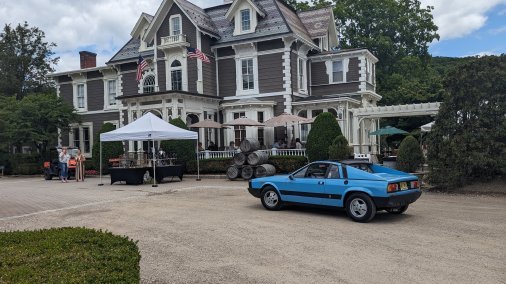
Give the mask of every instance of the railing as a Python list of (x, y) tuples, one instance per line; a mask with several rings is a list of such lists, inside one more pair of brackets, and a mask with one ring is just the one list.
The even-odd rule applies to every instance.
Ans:
[[(206, 150), (198, 153), (199, 160), (211, 159), (218, 158), (232, 158), (235, 154), (240, 152), (240, 150), (216, 151), (210, 151)], [(270, 156), (299, 156), (306, 157), (306, 149), (280, 149), (272, 148), (274, 149), (258, 150), (266, 153)]]
[(161, 37), (161, 44), (164, 45), (170, 45), (182, 43), (186, 43), (186, 35), (182, 34), (178, 34), (180, 35), (175, 35), (171, 36)]

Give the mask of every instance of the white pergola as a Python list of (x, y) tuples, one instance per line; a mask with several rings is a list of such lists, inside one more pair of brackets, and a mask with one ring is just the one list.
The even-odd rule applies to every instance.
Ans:
[[(370, 128), (370, 132), (379, 129), (379, 123), (381, 118), (398, 117), (423, 116), (433, 116), (438, 113), (441, 103), (439, 102), (433, 102), (431, 103), (409, 104), (403, 105), (381, 106), (373, 106), (350, 109), (353, 115), (352, 124), (352, 132), (350, 144), (353, 146), (356, 153), (362, 153), (362, 147), (364, 144), (364, 138), (368, 137), (368, 133), (365, 132), (364, 121), (367, 120), (371, 123)], [(375, 136), (376, 142), (374, 145), (377, 147), (372, 147), (373, 153), (379, 146), (379, 136)]]

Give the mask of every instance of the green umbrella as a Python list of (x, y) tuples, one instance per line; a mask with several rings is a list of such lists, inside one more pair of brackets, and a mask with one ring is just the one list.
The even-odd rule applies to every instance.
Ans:
[(409, 133), (405, 131), (391, 126), (387, 126), (379, 129), (375, 131), (369, 133), (369, 135), (377, 135), (381, 136), (384, 135), (403, 134), (407, 134)]

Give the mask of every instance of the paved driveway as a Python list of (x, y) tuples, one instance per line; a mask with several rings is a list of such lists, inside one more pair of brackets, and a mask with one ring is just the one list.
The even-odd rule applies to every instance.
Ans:
[(64, 184), (33, 179), (0, 179), (0, 230), (29, 229), (65, 226), (83, 226), (104, 229), (139, 240), (141, 255), (141, 276), (144, 283), (360, 283), (368, 282), (463, 283), (504, 283), (506, 276), (506, 197), (458, 196), (438, 194), (425, 194), (403, 215), (380, 214), (369, 224), (352, 223), (343, 212), (292, 207), (278, 212), (267, 211), (262, 208), (258, 199), (252, 197), (245, 191), (246, 183), (214, 180), (174, 182), (155, 188), (148, 186), (96, 186), (97, 180), (92, 178), (83, 184)]

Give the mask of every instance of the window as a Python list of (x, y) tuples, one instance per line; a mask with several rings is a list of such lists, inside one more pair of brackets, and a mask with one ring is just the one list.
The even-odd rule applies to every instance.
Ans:
[(241, 31), (249, 31), (251, 27), (250, 18), (250, 11), (249, 9), (245, 9), (240, 11), (241, 21)]
[(90, 128), (88, 127), (83, 127), (83, 149), (82, 149), (84, 153), (89, 153), (91, 152), (90, 137)]
[(336, 83), (338, 82), (342, 82), (344, 81), (343, 62), (344, 61), (333, 61), (332, 64), (332, 82)]
[(308, 178), (325, 178), (329, 164), (323, 163), (314, 163), (309, 165), (306, 171), (305, 177)]
[(306, 176), (306, 172), (308, 168), (307, 166), (303, 168), (293, 174), (293, 177), (296, 178), (304, 178)]
[(143, 93), (153, 93), (155, 88), (155, 79), (154, 75), (148, 75), (144, 78), (143, 83)]
[(174, 90), (182, 90), (182, 69), (180, 61), (176, 60), (174, 60), (171, 65), (171, 89)]
[(242, 76), (243, 90), (250, 90), (254, 89), (254, 85), (253, 64), (253, 59), (244, 59), (241, 61), (242, 65)]
[(84, 88), (84, 84), (81, 84), (77, 85), (77, 107), (80, 108), (85, 108), (85, 101)]
[(331, 165), (330, 168), (329, 172), (327, 176), (327, 178), (332, 179), (339, 179), (339, 167), (336, 165)]
[(111, 105), (116, 105), (116, 80), (110, 80), (107, 82), (108, 86), (108, 104)]
[[(258, 128), (258, 134), (257, 139), (262, 147), (263, 145), (264, 147), (264, 129), (262, 128)], [(257, 120), (258, 122), (263, 123), (264, 121), (264, 112), (257, 112)]]
[[(234, 126), (234, 136), (235, 134), (234, 141), (235, 145), (240, 145), (242, 141), (246, 136), (246, 131), (245, 126)], [(245, 112), (239, 112), (233, 114), (235, 120), (242, 117), (245, 117)]]
[(366, 74), (366, 81), (370, 83), (373, 83), (372, 73), (373, 71), (373, 65), (371, 61), (366, 58), (365, 60)]
[[(307, 141), (307, 137), (309, 132), (309, 124), (305, 123), (304, 124), (300, 124), (300, 140), (303, 141)], [(298, 114), (298, 116), (302, 117), (307, 118), (307, 110), (301, 110)]]
[(72, 129), (73, 141), (73, 145), (70, 145), (77, 148), (80, 148), (80, 129), (78, 128), (74, 128)]
[(170, 24), (170, 28), (171, 32), (170, 33), (172, 36), (181, 34), (181, 18), (178, 14), (177, 16), (171, 17)]
[(305, 67), (304, 60), (301, 58), (299, 58), (298, 63), (298, 84), (299, 90), (304, 90), (305, 88)]

